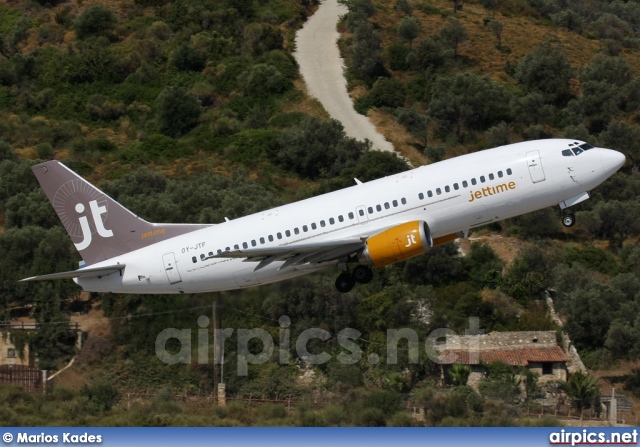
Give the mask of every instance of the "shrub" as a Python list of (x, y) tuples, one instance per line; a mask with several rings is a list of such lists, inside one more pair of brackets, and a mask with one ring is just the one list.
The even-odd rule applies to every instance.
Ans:
[(91, 5), (76, 18), (74, 25), (76, 32), (78, 38), (82, 39), (92, 35), (103, 35), (111, 32), (115, 27), (117, 23), (117, 19), (112, 10), (102, 5)]
[(158, 96), (155, 103), (156, 109), (156, 118), (158, 122), (158, 128), (164, 134), (171, 137), (180, 137), (196, 126), (201, 112), (201, 106), (195, 96), (184, 89), (179, 87), (166, 87)]

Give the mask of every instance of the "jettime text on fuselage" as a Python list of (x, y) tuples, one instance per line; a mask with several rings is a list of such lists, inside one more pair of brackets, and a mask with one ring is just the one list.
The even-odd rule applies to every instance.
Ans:
[(491, 186), (483, 188), (478, 191), (470, 191), (471, 199), (468, 201), (471, 202), (490, 196), (506, 192), (510, 190), (514, 190), (516, 187), (516, 183), (512, 181), (512, 182), (500, 184), (496, 186)]

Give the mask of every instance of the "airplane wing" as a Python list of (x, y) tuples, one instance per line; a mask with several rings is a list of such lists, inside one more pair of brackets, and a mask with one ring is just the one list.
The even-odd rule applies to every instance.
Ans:
[(263, 248), (250, 248), (223, 252), (212, 257), (217, 258), (246, 258), (244, 262), (259, 262), (253, 271), (257, 271), (267, 266), (275, 261), (285, 261), (279, 270), (287, 267), (292, 266), (310, 263), (319, 263), (332, 261), (357, 252), (363, 247), (366, 239), (366, 238), (355, 238), (306, 244), (293, 244), (275, 247)]
[(20, 280), (20, 282), (33, 281), (47, 280), (66, 279), (94, 277), (101, 277), (118, 272), (125, 268), (125, 264), (114, 265), (94, 268), (88, 267), (72, 271), (62, 272), (31, 277)]

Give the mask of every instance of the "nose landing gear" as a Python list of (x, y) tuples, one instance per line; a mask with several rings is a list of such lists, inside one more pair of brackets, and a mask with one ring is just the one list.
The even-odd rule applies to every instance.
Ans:
[(352, 290), (356, 283), (365, 284), (369, 283), (373, 278), (373, 272), (370, 267), (363, 265), (357, 265), (350, 274), (348, 270), (341, 273), (335, 281), (335, 285), (337, 290), (342, 293), (346, 293)]

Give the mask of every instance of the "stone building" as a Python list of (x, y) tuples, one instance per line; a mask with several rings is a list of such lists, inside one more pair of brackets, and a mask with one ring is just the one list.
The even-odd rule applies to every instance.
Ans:
[(35, 356), (28, 343), (23, 346), (21, 351), (19, 346), (12, 339), (12, 332), (8, 330), (6, 331), (0, 331), (0, 365), (35, 366)]
[(448, 335), (444, 344), (435, 348), (439, 351), (438, 361), (441, 366), (443, 382), (447, 380), (447, 370), (454, 364), (462, 364), (471, 366), (471, 374), (467, 384), (477, 389), (479, 382), (485, 377), (486, 371), (485, 365), (495, 361), (500, 361), (512, 366), (517, 375), (524, 367), (539, 374), (538, 383), (567, 380), (567, 364), (569, 358), (557, 342), (555, 331), (527, 331), (525, 332), (493, 332), (488, 334), (464, 336)]

